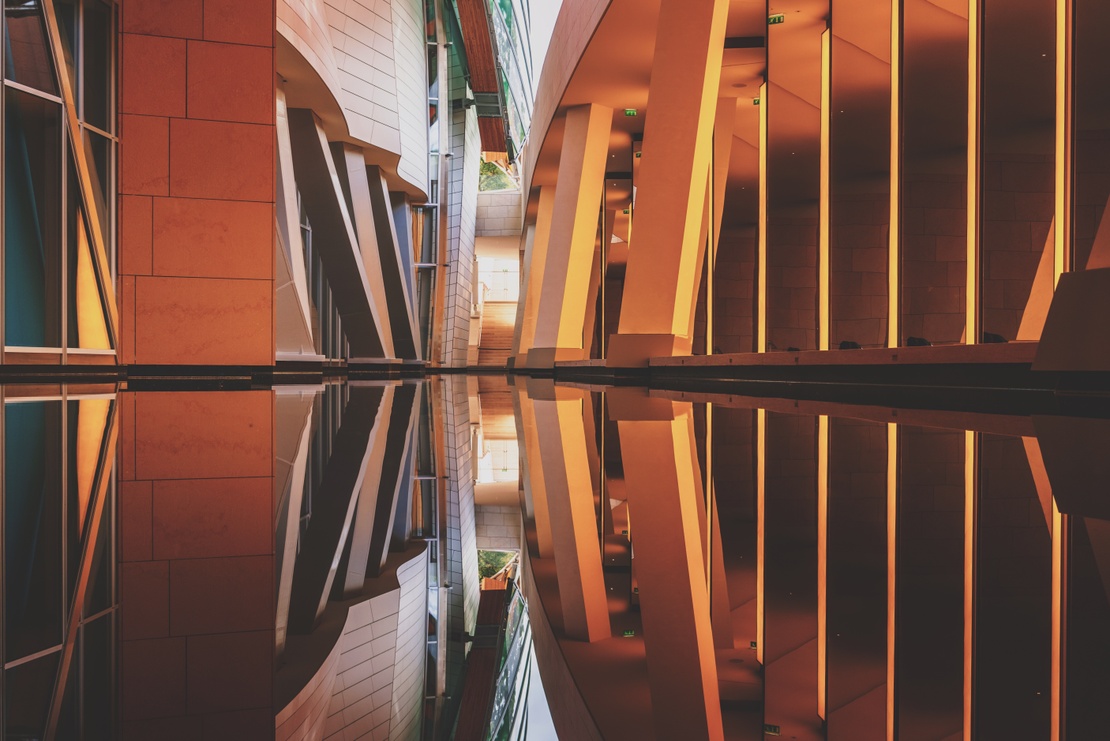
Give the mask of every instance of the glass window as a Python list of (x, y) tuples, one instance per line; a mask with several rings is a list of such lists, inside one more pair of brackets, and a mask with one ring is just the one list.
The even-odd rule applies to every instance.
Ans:
[(107, 741), (118, 737), (115, 731), (115, 687), (113, 625), (114, 615), (107, 615), (82, 627), (82, 692), (83, 738), (87, 741)]
[(67, 58), (66, 70), (69, 76), (71, 85), (76, 92), (77, 86), (75, 76), (79, 50), (78, 18), (79, 14), (79, 0), (54, 0), (55, 13), (58, 20), (62, 41)]
[(50, 648), (62, 641), (62, 588), (63, 583), (61, 485), (58, 447), (61, 439), (61, 402), (11, 403), (5, 406), (4, 433), (4, 576), (5, 660), (12, 661)]
[(5, 92), (4, 180), (5, 186), (5, 334), (7, 346), (59, 347), (61, 343), (61, 144), (62, 109), (60, 105), (9, 87)]
[(111, 76), (113, 54), (112, 9), (100, 0), (84, 0), (84, 57), (83, 80), (83, 121), (102, 130), (111, 132), (112, 93)]
[(111, 345), (104, 305), (95, 269), (95, 253), (81, 199), (75, 169), (70, 162), (70, 176), (67, 241), (68, 247), (67, 285), (68, 327), (68, 347), (87, 349), (110, 350)]
[(4, 676), (6, 715), (4, 726), (4, 737), (15, 739), (36, 739), (44, 737), (46, 718), (54, 688), (60, 655), (57, 652), (8, 670)]
[(6, 0), (4, 37), (6, 60), (6, 77), (27, 86), (54, 94), (58, 92), (54, 74), (52, 56), (49, 47), (41, 2), (37, 0)]

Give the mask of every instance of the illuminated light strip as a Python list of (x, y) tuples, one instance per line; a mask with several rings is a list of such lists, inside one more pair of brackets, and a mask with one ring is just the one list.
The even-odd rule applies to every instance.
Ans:
[(1070, 206), (1072, 194), (1070, 151), (1070, 136), (1072, 120), (1070, 85), (1072, 80), (1071, 14), (1072, 0), (1056, 0), (1055, 70), (1056, 74), (1055, 85), (1056, 104), (1055, 111), (1055, 199), (1054, 222), (1054, 289), (1063, 273), (1069, 269), (1069, 251), (1071, 239)]
[(978, 284), (979, 272), (979, 182), (980, 128), (979, 124), (980, 110), (979, 100), (980, 76), (980, 0), (968, 0), (968, 61), (967, 98), (968, 102), (967, 123), (967, 243), (965, 293), (966, 297), (965, 320), (965, 344), (975, 345), (979, 339)]
[(900, 299), (901, 224), (901, 75), (902, 55), (901, 32), (901, 0), (891, 0), (891, 22), (890, 33), (891, 69), (890, 150), (890, 198), (888, 264), (888, 347), (895, 348), (899, 347), (901, 332)]
[(977, 459), (976, 432), (969, 430), (965, 432), (964, 490), (965, 497), (964, 520), (964, 585), (963, 658), (963, 730), (965, 739), (972, 739), (974, 669), (973, 668), (974, 626), (975, 557), (976, 549), (975, 533), (976, 517)]
[(765, 505), (766, 483), (766, 410), (759, 408), (756, 412), (756, 476), (757, 498), (757, 577), (756, 642), (756, 657), (759, 664), (764, 665), (764, 654), (765, 632), (764, 627), (765, 593)]
[(757, 280), (756, 353), (767, 353), (767, 326), (768, 322), (767, 309), (768, 201), (767, 185), (768, 153), (767, 149), (768, 139), (768, 85), (764, 81), (759, 90), (760, 101), (759, 122), (759, 209), (757, 261)]
[(827, 657), (827, 592), (828, 525), (829, 473), (829, 416), (818, 416), (817, 477), (818, 481), (817, 544), (818, 549), (817, 612), (818, 623), (817, 644), (818, 659), (817, 696), (817, 711), (820, 718), (826, 721), (827, 685), (828, 662)]
[(831, 80), (831, 30), (826, 28), (821, 37), (821, 112), (820, 145), (820, 192), (819, 217), (818, 293), (818, 350), (830, 350), (830, 186)]
[(1063, 516), (1052, 499), (1051, 560), (1051, 662), (1050, 685), (1050, 741), (1060, 741), (1062, 733), (1063, 648), (1063, 623), (1064, 607), (1063, 603), (1065, 538)]
[(898, 489), (898, 425), (888, 422), (887, 430), (887, 624), (886, 724), (887, 741), (895, 741), (895, 720), (896, 618), (897, 594), (896, 590)]

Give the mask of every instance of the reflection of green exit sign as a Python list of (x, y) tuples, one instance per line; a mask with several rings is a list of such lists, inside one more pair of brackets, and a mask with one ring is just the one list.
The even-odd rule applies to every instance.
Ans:
[(757, 97), (752, 100), (754, 106), (759, 106), (761, 103), (761, 99)]
[(781, 727), (776, 725), (764, 724), (764, 734), (771, 736), (781, 736)]
[(785, 14), (780, 13), (768, 16), (768, 25), (772, 25), (781, 24), (785, 22)]

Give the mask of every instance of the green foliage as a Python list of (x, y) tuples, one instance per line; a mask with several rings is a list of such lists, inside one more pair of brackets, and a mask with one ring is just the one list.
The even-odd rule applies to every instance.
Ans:
[(503, 569), (516, 554), (510, 552), (483, 550), (478, 551), (479, 574), (480, 578), (490, 578)]
[(479, 187), (480, 191), (497, 191), (514, 189), (517, 187), (515, 182), (497, 164), (490, 162), (482, 162), (480, 166), (480, 172)]

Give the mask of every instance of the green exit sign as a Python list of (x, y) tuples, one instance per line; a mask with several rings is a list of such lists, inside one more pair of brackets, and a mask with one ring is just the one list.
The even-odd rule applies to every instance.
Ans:
[(637, 109), (627, 108), (623, 110), (626, 117), (634, 117), (638, 115)]
[(753, 98), (752, 102), (754, 106), (759, 106), (761, 103), (761, 99), (757, 97)]
[(635, 636), (635, 630), (629, 629), (623, 631), (623, 637), (628, 638), (636, 637)]
[(785, 14), (780, 13), (776, 14), (768, 15), (768, 25), (772, 25), (781, 24), (785, 22)]
[(630, 209), (626, 208), (622, 210), (624, 215), (629, 215), (630, 213)]
[(639, 151), (635, 152), (635, 158), (639, 159), (642, 155), (642, 151)]

